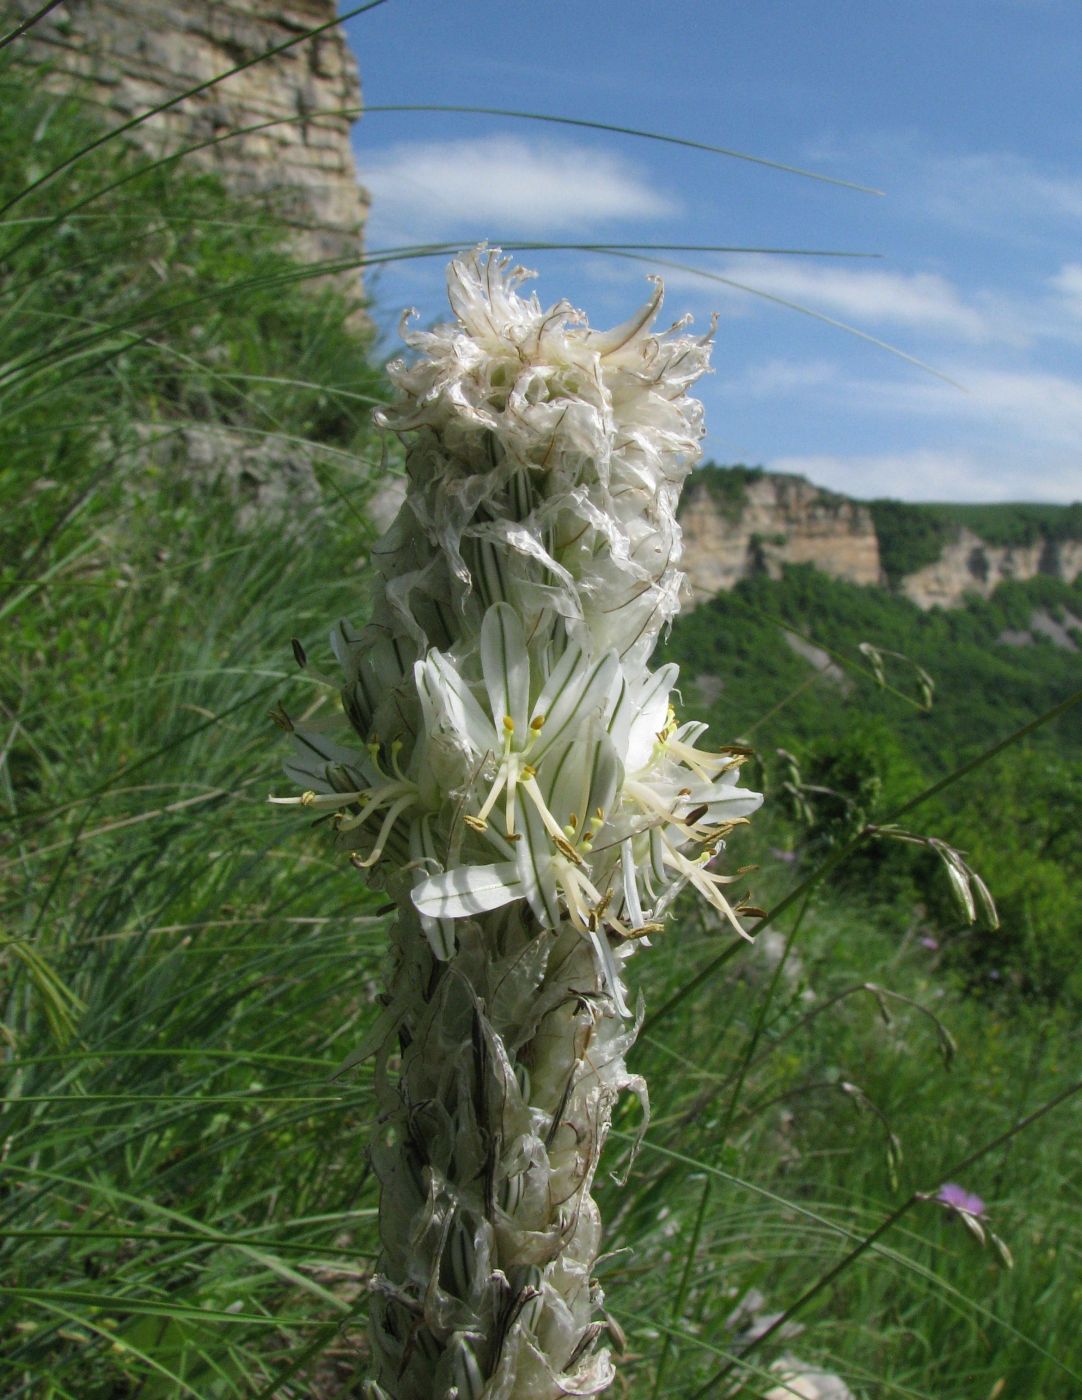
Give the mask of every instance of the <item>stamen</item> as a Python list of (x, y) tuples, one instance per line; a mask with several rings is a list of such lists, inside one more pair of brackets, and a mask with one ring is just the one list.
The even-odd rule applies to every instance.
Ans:
[(296, 805), (306, 807), (329, 808), (342, 808), (365, 797), (370, 790), (366, 789), (352, 792), (321, 794), (308, 790), (299, 796), (286, 798), (270, 796), (267, 801), (277, 805)]
[(403, 781), (409, 781), (400, 766), (399, 760), (399, 756), (404, 746), (403, 740), (397, 739), (392, 742), (391, 749), (391, 758), (392, 768), (396, 776)]
[(358, 868), (368, 868), (376, 864), (382, 854), (384, 846), (389, 836), (395, 822), (403, 810), (413, 803), (412, 795), (401, 798), (390, 807), (380, 829), (374, 848), (367, 858), (358, 860), (353, 858), (357, 853), (351, 853), (351, 862)]
[(711, 854), (705, 853), (694, 861), (689, 860), (676, 850), (662, 833), (665, 863), (678, 870), (726, 919), (741, 937), (753, 942), (751, 936), (741, 926), (734, 910), (721, 892), (720, 886), (732, 882), (734, 878), (710, 873), (704, 869), (705, 862), (711, 858)]
[[(364, 824), (378, 808), (397, 798), (404, 796), (407, 801), (413, 801), (417, 791), (413, 784), (405, 785), (395, 783), (371, 790), (366, 794), (358, 794), (357, 796), (367, 795), (368, 800), (364, 803), (359, 812), (348, 816), (342, 815), (339, 821), (339, 829), (344, 831), (354, 829)], [(402, 791), (406, 785), (405, 795)]]
[(533, 770), (528, 765), (522, 769), (522, 785), (533, 803), (556, 846), (569, 859), (581, 865), (582, 859), (569, 843), (556, 819), (547, 806), (536, 781)]
[(553, 838), (557, 850), (576, 865), (580, 866), (584, 864), (582, 857), (562, 836), (558, 836)]
[(493, 784), (478, 814), (478, 819), (483, 821), (487, 818), (506, 783), (508, 778), (506, 765), (501, 765)]
[(666, 926), (662, 923), (656, 922), (647, 922), (637, 927), (627, 930), (624, 936), (630, 939), (639, 939), (664, 932)]

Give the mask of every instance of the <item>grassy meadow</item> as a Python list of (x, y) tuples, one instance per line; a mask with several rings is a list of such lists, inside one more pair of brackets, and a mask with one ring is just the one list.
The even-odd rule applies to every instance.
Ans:
[[(79, 107), (45, 98), (11, 68), (0, 73), (6, 159), (0, 167), (1, 900), (0, 1393), (6, 1400), (338, 1397), (364, 1393), (366, 1282), (377, 1251), (376, 1198), (364, 1153), (374, 1111), (367, 1065), (345, 1066), (376, 1014), (385, 939), (380, 904), (316, 828), (267, 806), (285, 754), (274, 706), (300, 715), (337, 705), (326, 633), (337, 616), (365, 619), (372, 541), (368, 499), (395, 463), (369, 425), (385, 387), (347, 295), (293, 263), (275, 220), (175, 161), (157, 165), (111, 141), (81, 155), (94, 130)], [(1081, 1079), (1075, 841), (1082, 798), (1082, 738), (1076, 709), (925, 801), (923, 791), (1068, 697), (1069, 657), (1041, 644), (1014, 660), (994, 647), (995, 618), (976, 609), (921, 621), (893, 595), (850, 590), (798, 571), (777, 586), (751, 585), (680, 622), (668, 644), (717, 740), (754, 743), (768, 805), (730, 851), (771, 920), (755, 948), (733, 944), (689, 902), (633, 968), (648, 1016), (632, 1065), (651, 1085), (653, 1120), (625, 1181), (639, 1122), (632, 1102), (619, 1113), (598, 1198), (609, 1228), (602, 1280), (623, 1347), (619, 1383), (634, 1397), (776, 1396), (783, 1351), (841, 1375), (856, 1396), (966, 1400), (1070, 1400), (1082, 1393), (1082, 1224), (1077, 1101), (1039, 1112)], [(319, 485), (323, 505), (244, 511), (244, 480), (179, 468), (191, 434), (222, 444), (216, 462), (260, 442), (294, 449)], [(1000, 932), (959, 919), (935, 849), (868, 832), (909, 803), (902, 828), (961, 846), (1000, 904)], [(844, 695), (784, 647), (778, 620), (838, 652), (850, 679)], [(984, 1240), (930, 1196), (951, 1179), (985, 1200)], [(929, 715), (910, 664), (891, 659), (885, 689), (858, 643), (904, 652), (937, 682)], [(724, 683), (716, 698), (692, 682), (709, 673)], [(289, 642), (296, 637), (313, 663), (299, 671)], [(1015, 595), (983, 608), (1024, 609)]]

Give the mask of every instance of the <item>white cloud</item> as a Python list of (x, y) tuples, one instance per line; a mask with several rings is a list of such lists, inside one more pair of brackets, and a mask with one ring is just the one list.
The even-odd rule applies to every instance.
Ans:
[(852, 133), (844, 142), (824, 141), (810, 143), (803, 158), (810, 164), (846, 175), (855, 172), (887, 188), (887, 205), (893, 216), (916, 220), (925, 232), (938, 222), (976, 236), (983, 243), (991, 239), (1031, 242), (1066, 232), (1074, 236), (1082, 213), (1082, 178), (1076, 166), (1001, 149), (962, 152), (931, 147), (914, 131), (882, 129)]
[(1048, 279), (1061, 307), (1066, 309), (1072, 316), (1082, 317), (1082, 263), (1065, 263), (1059, 272)]
[(373, 215), (380, 225), (416, 240), (437, 236), (478, 236), (582, 234), (607, 221), (660, 218), (676, 212), (673, 203), (651, 186), (632, 163), (587, 146), (495, 135), (471, 140), (398, 144), (383, 152), (367, 153), (363, 159), (364, 181), (373, 196)]
[(945, 218), (958, 227), (980, 231), (981, 235), (1044, 232), (1064, 222), (1074, 225), (1082, 216), (1082, 178), (1072, 172), (1041, 165), (1016, 153), (988, 152), (959, 157), (934, 157), (927, 161), (924, 184), (927, 211)]
[(959, 431), (983, 433), (982, 442), (1001, 445), (1012, 444), (1017, 450), (1069, 455), (1073, 462), (1073, 497), (1082, 496), (1082, 380), (1044, 370), (952, 365), (948, 370), (966, 392), (932, 382), (867, 383), (859, 389), (866, 406), (908, 416), (923, 413), (951, 423)]
[(724, 275), (770, 295), (863, 326), (899, 325), (974, 342), (993, 338), (993, 329), (982, 311), (966, 303), (951, 281), (937, 274), (900, 272), (807, 263), (778, 259), (735, 259), (725, 266)]
[(948, 434), (951, 442), (889, 452), (848, 454), (825, 452), (779, 456), (768, 464), (775, 470), (803, 473), (822, 485), (862, 497), (888, 495), (910, 500), (1041, 500), (1067, 502), (1082, 499), (1082, 381), (1043, 371), (951, 367), (967, 390), (964, 394), (935, 383), (850, 382), (848, 389), (839, 384), (839, 402), (848, 397), (872, 413), (899, 415), (908, 438), (923, 437), (933, 419), (937, 438)]
[(841, 375), (838, 365), (821, 359), (803, 361), (775, 358), (762, 363), (750, 365), (747, 369), (716, 384), (715, 392), (729, 399), (768, 398), (791, 395), (798, 396), (806, 391), (817, 394), (837, 384)]
[(968, 450), (927, 448), (874, 454), (835, 455), (828, 453), (782, 456), (768, 462), (770, 470), (804, 475), (817, 484), (864, 500), (883, 496), (912, 501), (986, 502), (1024, 499), (1068, 502), (1079, 497), (1079, 482), (1068, 463), (1043, 461), (1023, 474), (1018, 462)]

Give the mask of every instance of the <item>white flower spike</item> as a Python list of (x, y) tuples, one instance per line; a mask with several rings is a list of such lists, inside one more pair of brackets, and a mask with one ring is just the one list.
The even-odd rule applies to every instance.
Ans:
[(377, 551), (384, 593), (361, 633), (340, 622), (331, 639), (344, 673), (342, 736), (298, 726), (290, 772), (303, 795), (273, 800), (329, 815), (352, 862), (389, 891), (398, 907), (390, 990), (377, 1029), (378, 1126), (370, 1154), (381, 1185), (379, 1272), (372, 1285), (371, 1326), (376, 1374), (370, 1394), (401, 1400), (542, 1400), (599, 1394), (614, 1380), (592, 1269), (600, 1250), (601, 1226), (590, 1190), (617, 1096), (628, 1088), (646, 1104), (645, 1086), (624, 1064), (637, 1030), (624, 985), (624, 962), (657, 931), (678, 890), (690, 884), (742, 933), (712, 860), (762, 798), (735, 785), (743, 751), (700, 751), (701, 724), (678, 724), (671, 702), (678, 668), (646, 669), (658, 634), (676, 612), (683, 583), (676, 505), (681, 484), (700, 454), (701, 406), (687, 392), (707, 366), (711, 339), (653, 330), (663, 288), (621, 328), (599, 334), (565, 302), (546, 309), (516, 291), (527, 273), (483, 248), (452, 262), (447, 283), (455, 321), (431, 331), (405, 331), (414, 360), (389, 367), (400, 397), (380, 420), (407, 443), (408, 496)]

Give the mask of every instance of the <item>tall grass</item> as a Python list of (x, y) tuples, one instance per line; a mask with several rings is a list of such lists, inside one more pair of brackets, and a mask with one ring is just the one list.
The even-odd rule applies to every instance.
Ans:
[[(367, 502), (381, 456), (365, 425), (382, 386), (341, 291), (305, 288), (268, 215), (228, 197), (213, 181), (105, 144), (12, 208), (0, 232), (0, 485), (3, 765), (3, 1113), (0, 1125), (0, 1388), (5, 1397), (331, 1396), (361, 1393), (366, 1274), (376, 1250), (374, 1196), (363, 1152), (374, 1108), (364, 1066), (335, 1077), (373, 1019), (384, 937), (377, 905), (314, 831), (308, 837), (267, 808), (281, 753), (268, 712), (280, 700), (292, 714), (334, 705), (333, 691), (292, 664), (288, 638), (298, 635), (318, 666), (328, 622), (366, 610)], [(1011, 1128), (1080, 1073), (1078, 1039), (1069, 1023), (1008, 1021), (952, 994), (915, 936), (899, 939), (824, 887), (791, 905), (777, 926), (797, 939), (784, 967), (759, 954), (719, 959), (719, 932), (689, 910), (641, 968), (649, 1006), (675, 1008), (644, 1036), (637, 1064), (655, 1087), (655, 1119), (626, 1185), (606, 1184), (601, 1209), (613, 1225), (604, 1281), (628, 1344), (622, 1369), (633, 1395), (768, 1394), (780, 1381), (770, 1366), (781, 1344), (839, 1370), (859, 1395), (1067, 1398), (1082, 1393), (1078, 1332), (1079, 1180), (1070, 1119), (1053, 1116), (983, 1159), (972, 1177), (1016, 1259), (1009, 1274), (935, 1203), (921, 1203), (825, 1288), (810, 1291), (913, 1190), (934, 1192), (945, 1169)], [(242, 530), (229, 480), (178, 475), (166, 444), (194, 428), (222, 440), (222, 463), (239, 442), (273, 439), (304, 451), (334, 509), (283, 513)], [(39, 99), (9, 70), (0, 95), (5, 131), (1, 205), (87, 145), (87, 117), (74, 105)], [(736, 855), (764, 867), (753, 879), (758, 899), (783, 898), (792, 881), (766, 830)], [(726, 1319), (756, 1290), (768, 1312), (811, 1301), (763, 1345)], [(636, 1126), (630, 1106), (614, 1142), (612, 1168), (625, 1166)], [(949, 1021), (961, 1049), (948, 1071), (936, 1021)], [(910, 1002), (852, 991), (872, 977)]]
[[(288, 638), (322, 634), (329, 601), (347, 611), (364, 597), (358, 568), (371, 538), (361, 506), (378, 473), (366, 416), (382, 385), (341, 291), (305, 289), (270, 217), (227, 196), (213, 179), (148, 163), (116, 144), (73, 166), (58, 192), (23, 201), (2, 230), (0, 302), (5, 644), (0, 689), (4, 720), (4, 1114), (2, 1361), (5, 1395), (248, 1395), (332, 1320), (334, 1329), (354, 1311), (374, 1226), (361, 1142), (370, 1113), (366, 1077), (330, 1078), (371, 1008), (368, 985), (380, 957), (380, 922), (364, 889), (334, 878), (321, 845), (287, 840), (264, 802), (279, 764), (269, 710), (280, 699), (300, 710), (329, 703), (326, 687), (296, 681)], [(256, 531), (241, 530), (227, 472), (180, 477), (168, 444), (194, 428), (221, 445), (217, 460), (268, 437), (312, 466), (338, 510), (299, 518), (289, 502)], [(86, 115), (73, 105), (38, 100), (11, 71), (3, 76), (6, 131), (3, 202), (86, 142)], [(57, 211), (112, 183), (119, 188), (49, 228)]]

